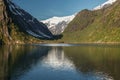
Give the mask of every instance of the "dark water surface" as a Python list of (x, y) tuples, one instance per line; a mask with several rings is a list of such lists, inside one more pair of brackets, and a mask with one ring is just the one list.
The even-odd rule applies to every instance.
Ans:
[(73, 46), (69, 44), (60, 44), (52, 45), (43, 44), (39, 45), (27, 45), (1, 46), (0, 49), (0, 80), (120, 80), (120, 46), (115, 46), (99, 45), (101, 46), (95, 45), (77, 45)]

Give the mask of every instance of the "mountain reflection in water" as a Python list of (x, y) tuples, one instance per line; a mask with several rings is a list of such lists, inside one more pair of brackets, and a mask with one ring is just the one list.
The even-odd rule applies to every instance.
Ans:
[(72, 62), (73, 61), (71, 61), (67, 58), (66, 57), (62, 48), (63, 47), (53, 47), (48, 53), (48, 54), (42, 61), (43, 65), (53, 68), (57, 70), (58, 69), (63, 70), (64, 69), (65, 70), (74, 69), (75, 67)]
[(49, 80), (47, 79), (52, 80), (119, 80), (120, 68), (119, 70), (120, 64), (120, 51), (119, 46), (115, 47), (105, 46), (70, 46), (72, 47), (66, 46), (67, 47), (62, 46), (60, 47), (52, 46), (26, 45), (15, 45), (13, 46), (2, 46), (0, 49), (0, 80)]

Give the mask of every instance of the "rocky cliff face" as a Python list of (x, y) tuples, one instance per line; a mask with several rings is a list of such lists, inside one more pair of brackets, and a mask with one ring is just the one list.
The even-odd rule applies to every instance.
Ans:
[(0, 28), (1, 26), (0, 31), (0, 42), (2, 43), (6, 43), (8, 44), (12, 42), (13, 44), (15, 41), (19, 42), (19, 41), (30, 40), (34, 37), (42, 39), (53, 39), (53, 37), (52, 33), (48, 30), (47, 26), (42, 23), (39, 23), (39, 21), (28, 13), (22, 9), (18, 6), (14, 4), (11, 0), (0, 0)]
[(8, 28), (9, 28), (8, 24), (10, 20), (10, 18), (8, 16), (6, 9), (6, 5), (5, 5), (3, 0), (0, 0), (0, 40), (2, 44), (4, 42), (9, 43), (11, 40), (11, 38), (9, 34)]

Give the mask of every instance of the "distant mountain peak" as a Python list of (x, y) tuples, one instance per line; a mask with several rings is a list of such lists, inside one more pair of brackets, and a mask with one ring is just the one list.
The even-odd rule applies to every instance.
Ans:
[(93, 8), (93, 10), (98, 10), (103, 8), (109, 5), (111, 5), (118, 0), (108, 0), (102, 4), (97, 6), (98, 7)]
[(51, 18), (44, 20), (43, 20), (40, 22), (47, 23), (49, 22), (53, 24), (58, 24), (59, 22), (66, 21), (70, 21), (76, 16), (74, 15), (69, 15), (71, 16), (67, 16), (59, 17), (55, 16)]
[(46, 20), (45, 20), (40, 21), (42, 22), (47, 25), (47, 26), (51, 32), (55, 35), (58, 35), (62, 33), (69, 23), (73, 20), (76, 15), (77, 14), (72, 14), (74, 15), (60, 17), (55, 16)]

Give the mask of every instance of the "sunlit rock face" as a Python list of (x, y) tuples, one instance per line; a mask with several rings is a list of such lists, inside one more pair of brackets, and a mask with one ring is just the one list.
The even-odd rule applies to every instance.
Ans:
[(35, 37), (46, 39), (52, 39), (53, 37), (52, 33), (49, 31), (45, 24), (41, 23), (35, 18), (24, 10), (22, 9), (11, 1), (12, 0), (4, 0), (5, 5), (8, 17), (12, 18), (8, 21), (10, 22), (11, 20), (16, 24), (17, 24), (21, 31), (22, 31), (31, 35)]

